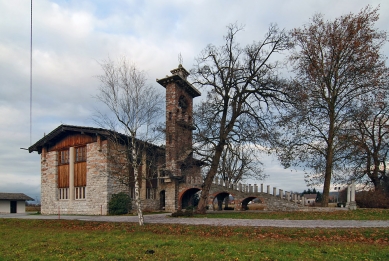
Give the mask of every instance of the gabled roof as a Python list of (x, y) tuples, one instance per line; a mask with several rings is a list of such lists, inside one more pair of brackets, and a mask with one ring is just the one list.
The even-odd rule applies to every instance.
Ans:
[(28, 149), (30, 153), (34, 151), (41, 152), (42, 148), (43, 147), (48, 144), (53, 143), (57, 140), (59, 140), (70, 133), (71, 132), (86, 133), (93, 134), (97, 134), (105, 136), (108, 136), (110, 133), (110, 131), (102, 128), (87, 127), (68, 125), (60, 125), (55, 129), (31, 146)]
[(4, 193), (0, 192), (0, 200), (14, 200), (19, 201), (28, 200), (26, 201), (34, 200), (34, 199), (22, 193)]
[[(55, 129), (28, 148), (30, 153), (34, 151), (41, 153), (43, 147), (48, 145), (53, 144), (70, 134), (78, 133), (85, 134), (100, 135), (106, 138), (110, 136), (118, 138), (124, 143), (130, 140), (129, 136), (114, 131), (101, 128), (90, 127), (69, 125), (60, 125)], [(165, 150), (159, 146), (146, 142), (139, 140), (135, 140), (138, 142), (142, 142), (148, 146), (153, 147), (159, 150)]]
[(317, 194), (304, 194), (303, 196), (307, 199), (316, 199), (317, 198)]

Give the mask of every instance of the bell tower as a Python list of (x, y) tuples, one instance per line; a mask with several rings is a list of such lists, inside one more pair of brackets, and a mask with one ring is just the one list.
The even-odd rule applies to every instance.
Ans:
[(175, 211), (177, 208), (176, 204), (179, 187), (179, 183), (185, 179), (183, 171), (185, 163), (193, 159), (192, 152), (192, 132), (195, 128), (193, 124), (193, 98), (200, 96), (202, 94), (186, 80), (189, 74), (180, 63), (178, 68), (171, 70), (172, 75), (161, 79), (156, 79), (159, 84), (166, 88), (166, 164), (164, 170), (165, 179), (164, 180), (165, 188), (166, 210)]

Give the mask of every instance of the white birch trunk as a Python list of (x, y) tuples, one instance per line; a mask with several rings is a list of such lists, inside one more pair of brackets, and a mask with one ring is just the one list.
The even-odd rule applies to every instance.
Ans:
[(142, 214), (140, 195), (139, 187), (138, 176), (139, 175), (138, 171), (137, 156), (135, 144), (135, 139), (136, 138), (132, 137), (132, 156), (134, 164), (133, 165), (134, 169), (135, 187), (135, 202), (136, 204), (139, 221), (139, 225), (142, 226), (144, 223), (143, 212)]

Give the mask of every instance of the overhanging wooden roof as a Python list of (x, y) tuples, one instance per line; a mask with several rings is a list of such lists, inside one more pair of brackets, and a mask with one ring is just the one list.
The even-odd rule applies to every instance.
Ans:
[(0, 200), (11, 200), (22, 201), (26, 201), (24, 200), (30, 201), (34, 200), (34, 199), (22, 193), (4, 193), (0, 192)]
[[(127, 135), (119, 133), (114, 131), (101, 128), (90, 127), (69, 125), (61, 125), (46, 135), (34, 144), (28, 148), (30, 153), (36, 151), (40, 154), (42, 151), (42, 147), (54, 144), (70, 134), (79, 133), (83, 134), (96, 135), (100, 135), (105, 138), (112, 137), (120, 138), (123, 143), (128, 142), (131, 140)], [(139, 140), (135, 140), (138, 142), (142, 142), (143, 144), (147, 144), (148, 147), (152, 147), (156, 149), (160, 152), (163, 150), (163, 154), (165, 150), (159, 146), (146, 142)]]
[(110, 131), (102, 128), (86, 127), (81, 126), (65, 125), (61, 125), (46, 135), (34, 144), (28, 148), (30, 153), (34, 151), (41, 153), (43, 147), (50, 144), (54, 143), (70, 133), (96, 134), (104, 136), (108, 136), (110, 133)]

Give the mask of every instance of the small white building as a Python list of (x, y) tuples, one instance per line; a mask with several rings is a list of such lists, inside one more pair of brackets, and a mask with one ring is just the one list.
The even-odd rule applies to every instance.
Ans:
[(29, 201), (34, 199), (22, 193), (4, 193), (0, 192), (0, 213), (25, 213), (25, 201)]
[(317, 194), (304, 194), (305, 201), (304, 205), (314, 205), (316, 201), (317, 197)]

